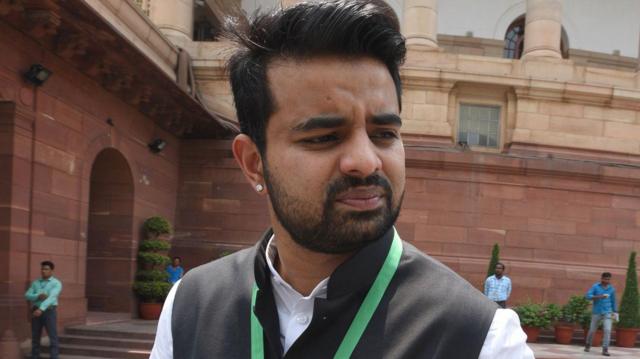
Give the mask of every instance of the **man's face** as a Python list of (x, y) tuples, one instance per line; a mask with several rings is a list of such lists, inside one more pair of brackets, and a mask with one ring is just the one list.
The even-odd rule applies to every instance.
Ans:
[(502, 275), (504, 271), (504, 267), (501, 265), (499, 264), (495, 266), (495, 274), (496, 276), (500, 276)]
[(604, 286), (608, 286), (610, 282), (611, 277), (601, 277), (601, 284)]
[(401, 122), (394, 84), (388, 70), (383, 64), (371, 59), (343, 59), (332, 57), (324, 57), (301, 61), (277, 61), (269, 65), (267, 75), (276, 108), (269, 121), (266, 132), (267, 146), (264, 162), (264, 175), (270, 198), (272, 214), (297, 243), (310, 250), (326, 253), (341, 253), (354, 250), (384, 234), (393, 224), (399, 212), (405, 185), (405, 163), (404, 150), (400, 135)]
[(173, 261), (173, 266), (175, 267), (179, 266), (181, 262), (179, 258), (174, 258)]
[(51, 277), (53, 273), (53, 271), (50, 266), (46, 265), (42, 265), (44, 266), (41, 266), (41, 274), (43, 279), (47, 279)]

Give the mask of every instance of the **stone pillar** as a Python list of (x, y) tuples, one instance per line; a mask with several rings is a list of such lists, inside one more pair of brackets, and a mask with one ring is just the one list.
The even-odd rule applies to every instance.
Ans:
[(162, 32), (169, 37), (179, 39), (181, 42), (185, 40), (192, 40), (193, 36), (193, 24), (194, 0), (152, 0), (149, 15), (151, 19)]
[(438, 49), (437, 36), (437, 0), (404, 0), (404, 18), (403, 27), (408, 46), (417, 46), (430, 49)]
[(561, 0), (527, 0), (526, 18), (523, 57), (539, 57), (562, 58), (560, 43), (561, 43), (561, 34), (562, 4)]

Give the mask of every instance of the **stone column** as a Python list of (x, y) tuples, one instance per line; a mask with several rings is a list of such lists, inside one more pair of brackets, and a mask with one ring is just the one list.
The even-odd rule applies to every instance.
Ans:
[(438, 49), (437, 36), (437, 0), (404, 0), (404, 18), (403, 27), (408, 46), (417, 46), (430, 49)]
[(562, 58), (560, 43), (561, 43), (561, 31), (562, 27), (561, 23), (562, 15), (562, 0), (527, 0), (526, 18), (523, 57), (539, 57)]
[(181, 42), (185, 40), (192, 40), (193, 36), (193, 24), (194, 0), (153, 0), (151, 3), (150, 13), (149, 15), (151, 19), (163, 33), (171, 38), (177, 38)]

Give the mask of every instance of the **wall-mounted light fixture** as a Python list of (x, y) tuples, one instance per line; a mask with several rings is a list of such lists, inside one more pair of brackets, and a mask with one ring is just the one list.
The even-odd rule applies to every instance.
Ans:
[(154, 153), (156, 153), (156, 154), (160, 152), (166, 147), (167, 143), (167, 142), (162, 139), (158, 138), (152, 141), (152, 142), (148, 144), (149, 149)]
[(52, 71), (46, 68), (40, 64), (33, 64), (30, 68), (24, 75), (25, 79), (30, 82), (38, 86), (43, 85), (52, 74)]

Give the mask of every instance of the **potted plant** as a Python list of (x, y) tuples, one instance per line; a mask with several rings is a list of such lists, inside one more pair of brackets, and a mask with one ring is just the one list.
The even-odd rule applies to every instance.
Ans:
[(167, 254), (171, 246), (167, 239), (161, 236), (171, 233), (171, 226), (167, 220), (161, 217), (151, 217), (144, 222), (143, 230), (147, 238), (140, 243), (138, 255), (138, 269), (133, 287), (134, 291), (140, 300), (139, 305), (139, 311), (141, 319), (150, 319), (154, 320), (159, 318), (163, 302), (171, 288), (165, 268), (171, 261)]
[(537, 342), (538, 337), (541, 329), (549, 327), (551, 320), (547, 307), (541, 304), (531, 303), (518, 306), (512, 309), (518, 314), (523, 331), (527, 334), (527, 342)]
[(554, 328), (555, 330), (555, 339), (557, 343), (564, 344), (570, 344), (573, 337), (575, 326), (580, 323), (583, 314), (589, 306), (589, 301), (583, 296), (574, 295), (570, 297), (569, 301), (563, 306), (559, 312), (555, 311), (556, 315), (554, 318), (555, 322)]
[(168, 235), (172, 233), (172, 226), (168, 220), (160, 216), (154, 216), (145, 220), (143, 227), (143, 231), (146, 239), (151, 240), (158, 239), (159, 237)]
[(636, 252), (630, 252), (629, 261), (627, 270), (625, 287), (621, 302), (619, 314), (619, 321), (616, 325), (616, 345), (624, 347), (632, 347), (635, 345), (637, 334), (640, 329), (640, 295), (638, 289), (638, 281), (635, 262)]

